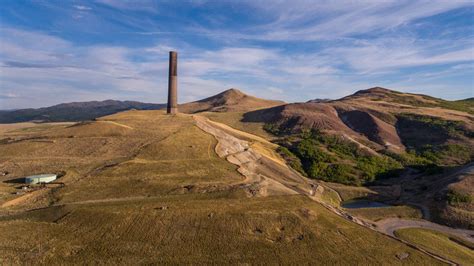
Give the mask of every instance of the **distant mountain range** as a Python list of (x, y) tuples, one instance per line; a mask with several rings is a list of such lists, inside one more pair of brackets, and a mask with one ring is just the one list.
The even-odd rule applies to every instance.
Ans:
[(33, 108), (25, 109), (10, 110), (0, 111), (0, 123), (12, 123), (32, 121), (45, 122), (54, 122), (77, 121), (92, 120), (98, 117), (108, 115), (127, 110), (135, 109), (140, 110), (155, 110), (164, 108), (167, 104), (161, 104), (145, 103), (133, 101), (104, 100), (106, 101), (75, 102), (59, 104), (54, 106), (34, 109)]
[[(248, 95), (237, 89), (232, 88), (210, 97), (201, 100), (178, 105), (180, 112), (187, 113), (194, 113), (207, 111), (214, 112), (247, 112), (260, 109), (278, 106), (285, 109), (300, 105), (306, 107), (315, 104), (346, 102), (349, 100), (366, 99), (370, 98), (372, 102), (382, 102), (386, 101), (418, 107), (437, 107), (441, 108), (461, 111), (473, 114), (474, 112), (473, 106), (474, 98), (456, 101), (448, 101), (424, 95), (408, 94), (377, 87), (366, 90), (359, 91), (354, 94), (338, 100), (322, 99), (318, 99), (310, 100), (306, 103), (288, 104), (282, 101), (263, 99)], [(60, 104), (48, 107), (33, 109), (35, 108), (8, 110), (0, 110), (0, 123), (12, 123), (32, 121), (39, 122), (68, 122), (92, 120), (99, 117), (133, 109), (140, 110), (157, 110), (165, 108), (166, 104), (145, 103), (133, 101), (104, 100), (106, 101), (73, 102)], [(319, 107), (324, 105), (314, 105)]]
[[(157, 110), (166, 108), (166, 104), (161, 104), (145, 103), (134, 101), (126, 101), (106, 100), (104, 101), (76, 102), (59, 104), (54, 106), (35, 109), (31, 108), (27, 109), (5, 110), (0, 110), (0, 123), (12, 123), (32, 121), (41, 122), (68, 122), (92, 120), (99, 117), (133, 109), (140, 110)], [(248, 95), (236, 89), (230, 89), (211, 97), (197, 101), (179, 105), (179, 111), (185, 113), (194, 113), (206, 111), (218, 112), (233, 111), (250, 111), (261, 108), (277, 106), (286, 103), (282, 101), (278, 101), (262, 99)]]

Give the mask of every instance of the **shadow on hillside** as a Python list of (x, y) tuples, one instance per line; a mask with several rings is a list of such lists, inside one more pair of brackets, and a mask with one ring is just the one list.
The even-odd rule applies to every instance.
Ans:
[(271, 122), (275, 120), (277, 115), (281, 114), (281, 113), (284, 108), (284, 106), (275, 106), (277, 107), (272, 107), (270, 108), (252, 111), (248, 112), (243, 115), (242, 122)]
[(25, 178), (23, 177), (21, 178), (16, 178), (3, 181), (3, 183), (16, 184), (25, 183)]

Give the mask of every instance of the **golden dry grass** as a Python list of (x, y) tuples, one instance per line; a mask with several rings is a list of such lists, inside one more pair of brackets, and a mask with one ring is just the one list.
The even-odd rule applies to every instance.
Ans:
[(418, 208), (410, 206), (395, 206), (391, 207), (364, 208), (350, 209), (346, 210), (353, 215), (367, 219), (373, 221), (378, 221), (387, 218), (399, 218), (422, 219), (422, 212)]
[(450, 235), (427, 229), (413, 228), (408, 228), (395, 231), (396, 236), (423, 248), (431, 252), (442, 255), (442, 256), (462, 265), (472, 265), (474, 261), (474, 253), (472, 243), (464, 243), (464, 241)]
[[(103, 121), (69, 127), (75, 137), (68, 137), (69, 133), (54, 135), (52, 131), (38, 131), (28, 137), (45, 138), (54, 142), (35, 142), (30, 139), (1, 145), (0, 168), (9, 171), (8, 175), (0, 178), (4, 181), (35, 173), (65, 171), (65, 175), (57, 181), (64, 182), (64, 187), (47, 189), (40, 197), (15, 206), (0, 209), (0, 263), (5, 264), (229, 264), (245, 263), (296, 264), (304, 263), (345, 264), (361, 263), (376, 264), (438, 264), (435, 260), (395, 240), (345, 220), (308, 198), (300, 195), (261, 197), (247, 197), (246, 188), (234, 185), (243, 178), (236, 170), (236, 166), (217, 156), (214, 151), (216, 140), (196, 127), (193, 118), (187, 115), (167, 116), (161, 111), (129, 111), (106, 117), (99, 120), (115, 122), (104, 128)], [(0, 182), (1, 193), (14, 192), (16, 184)], [(19, 196), (9, 194), (0, 198), (2, 204)], [(397, 258), (398, 254), (410, 254), (404, 261)]]
[(213, 121), (214, 121), (228, 125), (236, 129), (247, 132), (262, 137), (266, 139), (271, 139), (275, 137), (263, 129), (264, 122), (242, 122), (244, 112), (205, 112), (199, 114), (207, 117)]

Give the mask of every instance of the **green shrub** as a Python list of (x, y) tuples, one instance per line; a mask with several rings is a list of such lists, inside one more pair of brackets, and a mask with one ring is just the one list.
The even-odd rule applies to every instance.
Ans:
[(395, 160), (386, 156), (377, 156), (369, 155), (364, 151), (360, 150), (356, 144), (337, 136), (325, 135), (316, 130), (309, 130), (300, 134), (301, 140), (290, 148), (292, 153), (300, 159), (302, 167), (308, 177), (322, 180), (347, 184), (359, 185), (363, 182), (369, 182), (373, 181), (377, 178), (392, 174), (399, 174), (394, 171), (402, 168), (401, 164)]
[(471, 147), (464, 146), (457, 144), (446, 144), (441, 147), (440, 156), (440, 157), (445, 158), (452, 158), (460, 162), (461, 163), (466, 163), (470, 161), (472, 156), (473, 156), (473, 151), (469, 148)]
[(351, 171), (351, 166), (350, 166), (346, 164), (334, 164), (329, 166), (326, 170), (326, 174), (325, 175), (326, 181), (337, 182), (341, 183), (350, 184), (354, 182), (355, 180), (350, 177)]
[(351, 172), (353, 168), (349, 165), (345, 164), (331, 164), (320, 162), (313, 161), (310, 165), (308, 171), (308, 175), (312, 178), (319, 179), (330, 182), (335, 182), (339, 183), (348, 184), (358, 185), (361, 183), (355, 178), (354, 178)]
[(389, 157), (383, 156), (379, 157), (375, 156), (362, 156), (357, 158), (357, 168), (362, 171), (362, 174), (366, 182), (371, 182), (378, 178), (389, 176), (390, 174), (394, 175), (398, 175), (400, 171), (394, 171), (403, 169), (402, 164)]
[(409, 150), (408, 152), (404, 153), (395, 153), (387, 151), (383, 153), (388, 156), (402, 164), (403, 166), (408, 167), (415, 167), (430, 164), (433, 162), (425, 158), (420, 156), (413, 150)]
[(471, 203), (473, 200), (472, 196), (467, 194), (463, 194), (457, 191), (451, 190), (449, 190), (447, 194), (447, 200), (450, 205), (454, 205), (462, 203)]
[(306, 176), (306, 172), (304, 170), (301, 162), (299, 158), (296, 156), (289, 150), (285, 147), (279, 146), (281, 147), (278, 147), (277, 151), (285, 160), (289, 165), (292, 168), (296, 170), (302, 174)]
[(445, 144), (436, 146), (430, 145), (425, 145), (417, 152), (411, 149), (411, 152), (416, 154), (420, 157), (425, 159), (426, 162), (425, 165), (435, 164), (438, 165), (442, 165), (453, 161), (458, 162), (455, 164), (464, 164), (470, 161), (473, 155), (473, 151), (468, 146), (464, 146), (457, 144), (447, 143), (449, 144)]
[(329, 164), (322, 162), (313, 161), (310, 165), (308, 171), (308, 176), (312, 178), (324, 179), (326, 175), (327, 168), (329, 167)]
[(263, 129), (270, 133), (272, 133), (274, 135), (281, 135), (281, 133), (278, 125), (271, 123), (266, 123), (265, 125), (264, 123)]
[(445, 131), (449, 136), (454, 137), (461, 135), (470, 136), (472, 133), (464, 127), (464, 122), (460, 121), (446, 120), (436, 117), (431, 116), (414, 114), (408, 113), (403, 113), (397, 116), (398, 119), (405, 119), (411, 121), (422, 123), (436, 130)]
[(298, 156), (304, 160), (310, 161), (325, 162), (329, 163), (335, 161), (335, 158), (331, 155), (326, 152), (320, 147), (318, 142), (312, 139), (303, 139), (296, 147), (296, 153)]

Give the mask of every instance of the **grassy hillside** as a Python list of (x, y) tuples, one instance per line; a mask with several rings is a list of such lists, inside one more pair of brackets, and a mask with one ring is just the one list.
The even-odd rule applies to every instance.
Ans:
[[(243, 177), (236, 171), (236, 167), (214, 153), (216, 140), (196, 127), (192, 117), (186, 115), (168, 116), (159, 111), (130, 111), (106, 117), (91, 123), (2, 133), (1, 138), (9, 138), (0, 147), (0, 169), (9, 173), (0, 177), (1, 181), (0, 216), (0, 260), (7, 264), (62, 264), (66, 263), (87, 264), (148, 264), (152, 263), (189, 264), (267, 263), (294, 264), (313, 262), (332, 264), (368, 263), (373, 264), (439, 264), (435, 260), (397, 241), (341, 218), (309, 198), (298, 195), (285, 195), (265, 197), (249, 197), (248, 186), (242, 185)], [(65, 186), (53, 185), (25, 194), (16, 194), (18, 185), (10, 181), (29, 174), (61, 171), (65, 174), (59, 180)]]
[[(245, 131), (260, 135), (280, 145), (278, 151), (290, 166), (301, 174), (313, 179), (349, 185), (336, 188), (343, 198), (348, 194), (350, 199), (356, 197), (382, 201), (398, 205), (408, 205), (414, 202), (431, 210), (431, 219), (452, 226), (472, 228), (472, 201), (467, 200), (466, 191), (460, 191), (461, 186), (472, 191), (472, 178), (465, 179), (460, 186), (454, 187), (449, 185), (460, 183), (458, 179), (450, 176), (454, 170), (470, 163), (474, 157), (474, 118), (467, 108), (472, 103), (472, 99), (452, 102), (423, 95), (405, 93), (379, 88), (374, 88), (358, 92), (340, 100), (289, 104), (246, 112), (206, 112), (206, 116)], [(410, 212), (408, 208), (401, 210), (394, 207), (393, 211), (385, 210), (378, 216), (371, 211), (368, 215), (361, 212), (357, 215), (373, 216), (377, 219), (386, 216), (414, 216), (419, 217), (419, 213)], [(375, 191), (368, 192), (360, 191), (354, 186), (361, 186), (378, 187)]]
[(409, 241), (430, 251), (441, 255), (461, 265), (471, 265), (474, 260), (473, 244), (452, 236), (427, 229), (415, 229), (409, 228), (407, 229), (402, 229), (395, 232), (396, 235), (405, 240)]

